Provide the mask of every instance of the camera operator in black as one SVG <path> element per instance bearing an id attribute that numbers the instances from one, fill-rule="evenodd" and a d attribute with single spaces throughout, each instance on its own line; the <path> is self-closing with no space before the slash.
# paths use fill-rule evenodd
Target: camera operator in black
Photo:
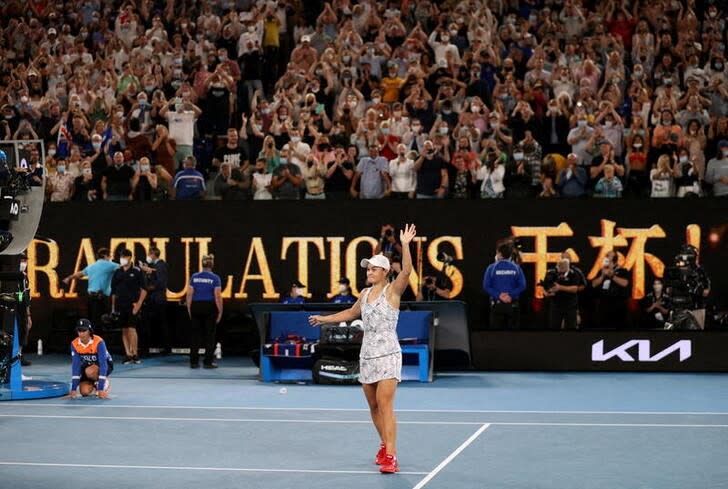
<path id="1" fill-rule="evenodd" d="M 28 338 L 32 326 L 32 322 L 30 298 L 30 289 L 27 274 L 28 257 L 24 251 L 20 257 L 20 262 L 19 267 L 20 271 L 23 275 L 23 280 L 18 285 L 19 301 L 18 299 L 16 314 L 18 326 L 19 344 L 21 351 L 21 366 L 30 366 L 31 362 L 25 358 L 24 354 L 27 346 Z"/>
<path id="2" fill-rule="evenodd" d="M 556 266 L 548 271 L 545 278 L 540 285 L 546 290 L 546 296 L 551 298 L 550 305 L 549 328 L 554 329 L 577 329 L 578 303 L 578 294 L 585 289 L 586 283 L 585 279 L 581 273 L 571 268 L 569 258 L 562 256 Z"/>
<path id="3" fill-rule="evenodd" d="M 448 300 L 451 288 L 447 282 L 450 280 L 445 277 L 439 276 L 438 277 L 426 276 L 424 279 L 424 283 L 420 289 L 420 292 L 417 297 L 417 301 L 425 301 Z"/>
<path id="4" fill-rule="evenodd" d="M 382 253 L 390 260 L 395 255 L 401 254 L 402 246 L 397 242 L 394 231 L 394 227 L 390 224 L 386 224 L 381 227 L 380 237 L 374 251 L 374 255 Z"/>
<path id="5" fill-rule="evenodd" d="M 695 319 L 702 330 L 705 326 L 706 300 L 710 293 L 711 283 L 704 269 L 697 262 L 698 253 L 696 247 L 689 245 L 684 245 L 675 259 L 674 267 L 668 267 L 665 271 L 665 290 L 668 304 L 674 310 L 688 310 Z"/>
<path id="6" fill-rule="evenodd" d="M 596 293 L 597 301 L 597 326 L 601 328 L 626 328 L 626 320 L 627 302 L 629 295 L 629 271 L 617 265 L 617 254 L 613 250 L 608 252 L 604 259 L 600 273 L 591 283 Z"/>
<path id="7" fill-rule="evenodd" d="M 148 293 L 144 317 L 145 328 L 144 330 L 147 341 L 152 334 L 152 327 L 158 328 L 163 353 L 169 352 L 171 346 L 167 322 L 167 300 L 166 293 L 168 286 L 168 267 L 165 261 L 160 258 L 161 252 L 157 247 L 151 247 L 145 263 L 140 262 L 139 267 L 146 275 L 146 280 Z M 149 346 L 149 340 L 145 343 Z"/>
<path id="8" fill-rule="evenodd" d="M 139 314 L 147 294 L 143 272 L 132 264 L 132 251 L 124 249 L 120 255 L 120 267 L 114 273 L 111 284 L 112 294 L 111 298 L 112 310 L 119 313 L 119 320 L 122 330 L 122 337 L 126 358 L 123 364 L 140 364 L 138 353 L 138 337 L 136 329 L 139 322 Z"/>
<path id="9" fill-rule="evenodd" d="M 665 323 L 669 317 L 670 312 L 664 292 L 664 288 L 663 281 L 658 278 L 653 279 L 652 291 L 645 296 L 640 302 L 642 316 L 641 326 L 650 329 L 664 329 Z"/>

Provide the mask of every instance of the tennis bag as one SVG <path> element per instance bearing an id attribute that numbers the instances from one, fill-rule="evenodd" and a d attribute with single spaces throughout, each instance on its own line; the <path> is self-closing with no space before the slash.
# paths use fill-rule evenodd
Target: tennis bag
<path id="1" fill-rule="evenodd" d="M 357 326 L 335 325 L 325 325 L 321 327 L 320 342 L 322 344 L 361 344 L 363 337 L 363 329 Z"/>
<path id="2" fill-rule="evenodd" d="M 350 385 L 358 383 L 359 371 L 359 362 L 337 358 L 329 357 L 323 357 L 315 361 L 312 370 L 312 378 L 314 383 L 319 384 L 329 384 Z"/>

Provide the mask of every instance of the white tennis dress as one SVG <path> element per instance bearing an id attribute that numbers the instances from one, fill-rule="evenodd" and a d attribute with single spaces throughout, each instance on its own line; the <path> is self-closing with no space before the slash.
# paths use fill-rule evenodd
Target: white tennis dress
<path id="1" fill-rule="evenodd" d="M 361 297 L 361 314 L 364 331 L 362 345 L 360 352 L 360 371 L 359 382 L 363 384 L 371 384 L 383 380 L 392 379 L 401 380 L 402 357 L 396 329 L 399 313 L 386 299 L 388 284 L 377 299 L 371 304 L 366 303 L 372 288 L 365 289 Z"/>

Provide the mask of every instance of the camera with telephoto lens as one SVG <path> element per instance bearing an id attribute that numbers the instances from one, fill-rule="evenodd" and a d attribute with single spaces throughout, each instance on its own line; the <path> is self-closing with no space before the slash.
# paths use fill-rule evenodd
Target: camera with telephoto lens
<path id="1" fill-rule="evenodd" d="M 101 321 L 103 325 L 107 328 L 117 328 L 121 327 L 121 316 L 119 312 L 115 311 L 114 312 L 103 314 L 101 317 Z"/>
<path id="2" fill-rule="evenodd" d="M 558 274 L 557 270 L 552 268 L 548 270 L 545 276 L 542 280 L 537 283 L 537 285 L 542 287 L 548 291 L 556 285 L 558 278 Z"/>
<path id="3" fill-rule="evenodd" d="M 386 229 L 384 233 L 385 237 L 389 238 L 390 237 L 393 235 L 393 230 L 388 228 L 389 229 Z"/>
<path id="4" fill-rule="evenodd" d="M 695 309 L 699 308 L 703 298 L 703 291 L 708 287 L 697 264 L 697 251 L 693 246 L 685 245 L 681 249 L 679 254 L 675 257 L 674 264 L 665 268 L 663 279 L 665 294 L 665 305 L 674 310 Z"/>

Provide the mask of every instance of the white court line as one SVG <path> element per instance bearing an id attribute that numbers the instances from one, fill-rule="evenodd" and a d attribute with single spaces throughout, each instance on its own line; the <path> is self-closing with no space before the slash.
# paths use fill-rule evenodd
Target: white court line
<path id="1" fill-rule="evenodd" d="M 250 472 L 273 473 L 296 473 L 319 474 L 371 475 L 380 475 L 379 471 L 337 470 L 295 469 L 244 468 L 224 467 L 200 467 L 178 466 L 163 466 L 129 465 L 93 464 L 75 464 L 31 462 L 0 461 L 0 466 L 19 466 L 73 468 L 114 469 L 168 470 L 206 471 L 217 472 Z M 409 475 L 424 475 L 428 472 L 400 472 L 400 474 Z"/>
<path id="2" fill-rule="evenodd" d="M 0 409 L 16 406 L 27 407 L 64 407 L 68 408 L 89 407 L 97 407 L 109 409 L 176 409 L 199 410 L 229 410 L 252 411 L 293 411 L 348 412 L 370 412 L 365 408 L 343 408 L 281 407 L 228 406 L 181 406 L 159 405 L 115 405 L 107 403 L 101 404 L 84 404 L 84 400 L 76 400 L 65 403 L 36 403 L 19 401 L 15 403 L 0 403 Z M 396 412 L 421 413 L 484 414 L 531 414 L 576 415 L 603 414 L 608 415 L 612 414 L 625 415 L 703 415 L 728 416 L 728 412 L 666 411 L 552 411 L 526 410 L 477 410 L 423 409 L 396 409 Z"/>
<path id="3" fill-rule="evenodd" d="M 462 444 L 445 459 L 434 469 L 421 480 L 418 484 L 413 487 L 413 489 L 421 489 L 445 467 L 486 430 L 491 424 L 484 424 Z"/>
<path id="4" fill-rule="evenodd" d="M 132 416 L 97 416 L 75 415 L 43 415 L 21 414 L 0 414 L 0 418 L 62 419 L 95 420 L 121 420 L 144 421 L 168 421 L 240 423 L 284 423 L 307 424 L 371 424 L 370 420 L 342 420 L 320 419 L 275 419 L 253 418 L 205 418 L 183 417 L 154 417 Z M 489 425 L 506 426 L 556 426 L 579 427 L 629 427 L 662 428 L 728 428 L 728 424 L 690 424 L 650 423 L 587 423 L 565 422 L 497 422 L 485 423 Z M 483 421 L 398 421 L 398 424 L 409 425 L 458 425 L 467 426 L 482 425 Z"/>
<path id="5" fill-rule="evenodd" d="M 297 424 L 301 423 L 318 424 L 364 424 L 371 425 L 371 420 L 338 420 L 324 419 L 320 420 L 302 419 L 274 419 L 252 418 L 200 418 L 178 417 L 153 417 L 131 416 L 95 416 L 73 415 L 41 415 L 19 414 L 0 414 L 0 418 L 22 418 L 45 419 L 68 419 L 91 420 L 122 420 L 145 421 L 175 421 L 198 422 L 218 422 L 249 423 L 293 423 Z M 398 424 L 427 425 L 481 425 L 481 422 L 436 421 L 398 421 Z"/>

